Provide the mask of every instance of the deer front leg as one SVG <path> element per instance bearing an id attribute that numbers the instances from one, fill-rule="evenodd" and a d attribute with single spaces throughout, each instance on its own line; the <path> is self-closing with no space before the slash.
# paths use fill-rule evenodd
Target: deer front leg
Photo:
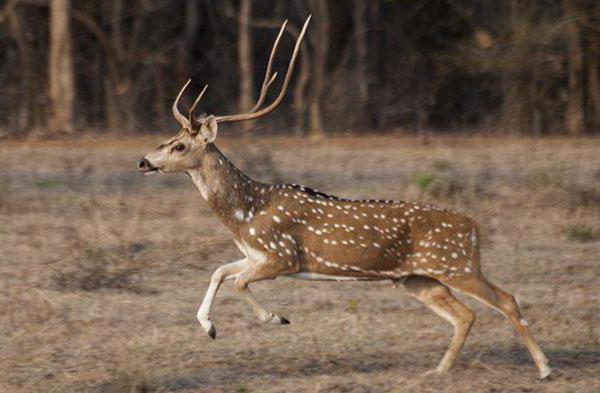
<path id="1" fill-rule="evenodd" d="M 289 320 L 266 310 L 253 295 L 248 286 L 252 282 L 268 279 L 273 279 L 280 275 L 290 273 L 292 269 L 289 265 L 280 261 L 274 260 L 268 257 L 264 262 L 256 263 L 249 263 L 246 269 L 239 273 L 235 278 L 234 286 L 236 290 L 241 296 L 252 308 L 254 312 L 261 322 L 275 324 L 290 324 Z"/>
<path id="2" fill-rule="evenodd" d="M 216 330 L 210 319 L 210 311 L 218 290 L 222 282 L 233 278 L 248 265 L 248 260 L 245 258 L 238 261 L 227 264 L 220 267 L 213 273 L 209 287 L 197 313 L 197 318 L 204 330 L 208 333 L 211 338 L 216 339 Z"/>

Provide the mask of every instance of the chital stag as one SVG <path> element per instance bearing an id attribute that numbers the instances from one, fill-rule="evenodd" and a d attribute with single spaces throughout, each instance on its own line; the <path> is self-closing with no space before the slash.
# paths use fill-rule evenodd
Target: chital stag
<path id="1" fill-rule="evenodd" d="M 388 280 L 403 284 L 410 294 L 455 326 L 450 346 L 434 372 L 443 372 L 449 369 L 463 345 L 475 318 L 474 313 L 452 295 L 450 289 L 467 294 L 505 315 L 522 337 L 543 378 L 551 374 L 547 359 L 533 337 L 513 297 L 487 280 L 480 270 L 479 237 L 475 223 L 467 217 L 425 204 L 385 200 L 349 200 L 329 195 L 295 184 L 267 184 L 251 179 L 230 162 L 215 145 L 218 124 L 256 119 L 274 110 L 283 99 L 293 71 L 299 48 L 310 18 L 305 23 L 296 42 L 280 92 L 270 105 L 262 107 L 269 88 L 278 75 L 271 72 L 272 61 L 285 26 L 281 28 L 273 46 L 256 106 L 246 113 L 222 116 L 194 116 L 194 112 L 207 87 L 202 90 L 186 117 L 179 112 L 178 103 L 189 82 L 181 89 L 173 105 L 173 115 L 182 127 L 178 134 L 159 146 L 139 162 L 139 170 L 144 173 L 167 172 L 184 172 L 189 175 L 210 207 L 232 234 L 235 243 L 245 257 L 240 260 L 220 266 L 213 274 L 206 294 L 197 314 L 200 324 L 213 339 L 217 334 L 209 314 L 220 284 L 227 280 L 233 280 L 235 289 L 252 308 L 261 321 L 276 324 L 289 324 L 288 320 L 265 309 L 251 293 L 249 283 L 284 276 L 309 280 L 355 281 L 364 280 Z"/>

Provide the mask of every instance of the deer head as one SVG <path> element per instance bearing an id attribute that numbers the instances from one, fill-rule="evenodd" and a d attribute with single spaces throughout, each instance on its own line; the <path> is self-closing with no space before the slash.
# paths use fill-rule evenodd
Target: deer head
<path id="1" fill-rule="evenodd" d="M 284 22 L 272 47 L 260 93 L 256 104 L 248 112 L 237 114 L 216 116 L 212 115 L 202 115 L 197 117 L 194 113 L 208 86 L 203 88 L 188 112 L 187 117 L 179 112 L 178 105 L 180 99 L 191 80 L 187 81 L 175 99 L 172 109 L 175 120 L 180 124 L 181 128 L 178 134 L 163 143 L 139 161 L 138 166 L 139 171 L 147 174 L 159 172 L 183 172 L 200 167 L 207 145 L 213 143 L 216 138 L 219 123 L 237 122 L 253 120 L 266 115 L 276 109 L 283 99 L 290 81 L 299 49 L 311 16 L 309 16 L 305 22 L 295 45 L 280 92 L 273 102 L 266 107 L 262 107 L 269 88 L 277 78 L 277 72 L 271 73 L 272 64 L 277 48 L 288 21 Z"/>

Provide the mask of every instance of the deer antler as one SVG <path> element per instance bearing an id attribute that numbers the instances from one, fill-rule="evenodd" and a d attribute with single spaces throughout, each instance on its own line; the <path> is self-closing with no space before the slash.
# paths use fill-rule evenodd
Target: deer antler
<path id="1" fill-rule="evenodd" d="M 287 70 L 285 78 L 280 92 L 276 99 L 267 107 L 260 109 L 263 104 L 269 89 L 278 76 L 277 71 L 271 75 L 272 64 L 280 41 L 288 21 L 286 20 L 282 25 L 274 43 L 271 51 L 260 93 L 256 103 L 247 113 L 220 116 L 216 116 L 215 120 L 219 123 L 233 122 L 251 120 L 261 117 L 271 112 L 280 104 L 284 97 L 292 75 L 300 46 L 305 34 L 308 25 L 312 16 L 310 14 L 305 22 L 296 42 Z M 208 85 L 204 87 L 189 110 L 187 118 L 179 112 L 178 107 L 179 100 L 190 83 L 191 79 L 188 80 L 179 92 L 173 104 L 172 110 L 175 118 L 181 126 L 190 130 L 195 126 L 193 114 L 207 89 Z"/>
<path id="2" fill-rule="evenodd" d="M 281 38 L 288 22 L 288 20 L 285 20 L 280 29 L 272 48 L 266 69 L 264 78 L 259 97 L 255 105 L 248 113 L 253 113 L 257 111 L 262 105 L 267 94 L 268 90 L 270 86 L 275 80 L 278 73 L 276 72 L 271 76 L 270 76 L 272 65 L 273 60 L 279 44 Z"/>
<path id="3" fill-rule="evenodd" d="M 256 104 L 251 110 L 245 113 L 230 115 L 216 116 L 217 123 L 236 122 L 256 119 L 265 115 L 273 111 L 281 103 L 286 92 L 291 78 L 300 46 L 311 18 L 310 14 L 304 24 L 296 42 L 287 70 L 285 78 L 281 89 L 276 99 L 268 106 L 259 110 L 265 99 L 269 88 L 276 78 L 278 74 L 269 75 L 271 70 L 272 62 L 278 46 L 281 37 L 288 21 L 284 22 L 273 46 L 268 63 L 260 94 Z"/>
<path id="4" fill-rule="evenodd" d="M 201 100 L 208 87 L 206 84 L 200 93 L 189 110 L 188 115 L 188 120 L 193 129 L 195 120 L 193 116 L 195 110 L 198 104 Z"/>
<path id="5" fill-rule="evenodd" d="M 172 109 L 173 115 L 180 125 L 184 128 L 192 129 L 191 128 L 191 123 L 184 115 L 179 112 L 178 108 L 178 104 L 180 99 L 187 87 L 190 83 L 192 79 L 188 79 L 188 81 L 187 81 L 179 92 L 173 104 Z"/>

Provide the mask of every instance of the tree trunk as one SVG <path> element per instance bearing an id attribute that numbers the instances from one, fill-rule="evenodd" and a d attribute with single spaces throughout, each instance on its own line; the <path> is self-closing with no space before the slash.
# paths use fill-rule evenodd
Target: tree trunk
<path id="1" fill-rule="evenodd" d="M 321 110 L 321 98 L 325 76 L 329 37 L 328 38 L 329 28 L 329 22 L 327 5 L 326 0 L 310 0 L 309 4 L 315 20 L 315 33 L 313 42 L 314 54 L 311 90 L 312 94 L 310 98 L 309 109 L 309 121 L 310 133 L 313 138 L 322 138 L 324 135 Z"/>
<path id="2" fill-rule="evenodd" d="M 300 51 L 301 58 L 300 59 L 300 69 L 296 83 L 293 90 L 293 104 L 295 115 L 295 123 L 294 128 L 296 134 L 300 135 L 304 132 L 305 128 L 306 98 L 307 88 L 310 78 L 310 59 L 309 52 L 306 45 L 302 45 Z M 298 37 L 298 32 L 296 32 L 294 38 Z"/>
<path id="3" fill-rule="evenodd" d="M 586 118 L 589 129 L 597 133 L 600 129 L 600 32 L 596 27 L 600 21 L 600 4 L 596 3 L 590 3 L 589 7 L 586 11 L 589 16 L 588 25 L 593 27 L 587 29 L 587 83 L 586 87 L 587 97 L 587 105 Z"/>
<path id="4" fill-rule="evenodd" d="M 577 20 L 578 16 L 576 0 L 563 0 L 563 5 L 564 11 L 568 19 L 566 26 L 566 30 L 568 57 L 568 80 L 567 99 L 565 115 L 565 127 L 568 133 L 572 135 L 579 135 L 583 134 L 585 130 L 583 100 L 583 85 L 582 81 L 583 73 L 583 59 L 582 48 L 580 38 L 580 28 Z"/>
<path id="5" fill-rule="evenodd" d="M 252 4 L 252 0 L 241 0 L 239 12 L 238 31 L 238 59 L 240 86 L 238 101 L 239 112 L 247 111 L 252 108 L 253 94 L 252 44 L 250 28 L 250 24 Z M 247 122 L 243 124 L 244 131 L 250 128 L 250 123 Z"/>
<path id="6" fill-rule="evenodd" d="M 528 38 L 533 33 L 530 24 L 527 19 L 531 12 L 529 3 L 511 0 L 510 5 L 510 17 L 506 41 L 506 55 L 516 67 L 508 67 L 502 70 L 501 79 L 503 100 L 502 115 L 500 120 L 502 131 L 507 134 L 518 135 L 529 134 L 532 123 L 532 97 L 535 93 L 535 89 L 531 85 L 531 77 L 528 73 L 526 62 L 532 60 L 524 58 L 524 53 L 529 53 Z"/>
<path id="7" fill-rule="evenodd" d="M 191 77 L 192 73 L 190 67 L 191 52 L 193 48 L 195 36 L 199 25 L 198 0 L 186 0 L 186 17 L 184 38 L 178 48 L 176 70 L 177 80 L 179 84 Z"/>
<path id="8" fill-rule="evenodd" d="M 120 64 L 124 53 L 121 46 L 120 55 L 118 49 L 113 44 L 122 40 L 111 38 L 102 28 L 94 18 L 84 12 L 72 10 L 73 19 L 88 30 L 96 39 L 101 48 L 104 50 L 107 68 L 107 75 L 105 75 L 102 82 L 105 94 L 105 103 L 104 108 L 105 116 L 105 121 L 109 129 L 114 130 L 119 130 L 126 129 L 127 117 L 127 107 L 128 103 L 124 101 L 121 92 L 126 90 L 122 87 L 126 85 L 123 81 L 124 78 Z M 115 24 L 114 14 L 112 20 Z M 115 25 L 112 29 L 118 29 Z"/>
<path id="9" fill-rule="evenodd" d="M 21 90 L 22 94 L 19 100 L 19 108 L 17 114 L 17 128 L 23 130 L 29 130 L 36 127 L 41 123 L 40 118 L 40 113 L 39 94 L 37 90 L 36 75 L 32 57 L 33 55 L 30 42 L 35 34 L 26 35 L 23 29 L 23 14 L 21 9 L 17 8 L 11 12 L 6 14 L 8 26 L 8 32 L 14 39 L 17 44 L 19 55 L 19 65 L 21 81 Z"/>
<path id="10" fill-rule="evenodd" d="M 590 45 L 595 47 L 589 47 L 588 66 L 587 70 L 588 75 L 587 79 L 588 115 L 588 123 L 591 129 L 596 130 L 594 131 L 600 130 L 600 74 L 599 76 L 600 68 L 600 37 L 596 37 L 596 42 L 590 42 Z"/>
<path id="11" fill-rule="evenodd" d="M 113 0 L 114 4 L 112 8 L 111 17 L 111 43 L 117 56 L 121 57 L 123 48 L 122 41 L 122 29 L 121 29 L 123 9 L 123 0 Z"/>
<path id="12" fill-rule="evenodd" d="M 372 82 L 369 86 L 369 91 L 367 105 L 367 112 L 369 119 L 370 126 L 377 129 L 382 128 L 382 111 L 384 103 L 383 92 L 386 85 L 386 57 L 388 54 L 386 50 L 386 35 L 383 28 L 381 2 L 374 1 L 370 3 L 368 16 L 369 18 L 368 24 L 373 30 L 371 33 L 371 55 L 367 59 L 372 77 Z"/>
<path id="13" fill-rule="evenodd" d="M 355 0 L 353 17 L 354 21 L 354 31 L 356 58 L 356 82 L 358 86 L 360 99 L 362 108 L 361 110 L 365 108 L 368 101 L 368 94 L 367 63 L 368 57 L 366 33 L 367 35 L 367 28 L 365 20 L 366 16 L 367 2 L 366 0 Z"/>
<path id="14" fill-rule="evenodd" d="M 73 108 L 74 104 L 75 88 L 70 27 L 70 0 L 51 0 L 50 5 L 50 28 L 49 81 L 50 115 L 48 126 L 51 131 L 60 131 L 71 132 L 73 129 Z"/>

